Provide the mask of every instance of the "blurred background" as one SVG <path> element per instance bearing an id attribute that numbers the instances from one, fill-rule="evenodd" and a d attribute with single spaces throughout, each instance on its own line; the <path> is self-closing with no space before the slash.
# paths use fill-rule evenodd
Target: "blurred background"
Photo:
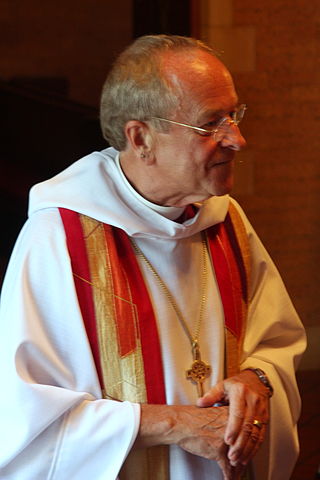
<path id="1" fill-rule="evenodd" d="M 106 147 L 99 128 L 98 109 L 101 87 L 114 58 L 134 37 L 149 33 L 170 33 L 194 36 L 207 42 L 217 50 L 233 75 L 241 103 L 247 103 L 248 109 L 241 129 L 248 142 L 248 148 L 240 154 L 236 169 L 237 180 L 234 195 L 243 207 L 279 269 L 307 331 L 309 344 L 298 373 L 298 378 L 303 400 L 303 410 L 300 422 L 301 454 L 292 480 L 314 479 L 320 459 L 319 431 L 320 371 L 320 166 L 319 157 L 320 135 L 320 2 L 316 0 L 137 0 L 95 0 L 41 1 L 0 0 L 0 199 L 3 224 L 0 245 L 0 282 L 3 276 L 15 239 L 26 218 L 28 193 L 32 185 L 55 174 L 83 155 Z"/>

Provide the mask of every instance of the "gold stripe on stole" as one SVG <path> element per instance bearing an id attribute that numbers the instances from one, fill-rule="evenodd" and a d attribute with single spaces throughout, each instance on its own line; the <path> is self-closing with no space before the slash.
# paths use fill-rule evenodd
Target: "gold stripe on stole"
<path id="1" fill-rule="evenodd" d="M 239 295 L 236 295 L 233 288 L 235 282 L 240 282 L 240 275 L 238 278 L 238 270 L 234 271 L 234 267 L 238 268 L 237 262 L 235 258 L 233 258 L 234 253 L 227 231 L 225 231 L 226 235 L 217 235 L 218 242 L 223 253 L 227 267 L 232 288 L 233 291 L 228 299 L 233 305 L 234 314 L 241 323 L 241 329 L 243 326 L 243 315 L 242 300 Z M 226 378 L 236 375 L 239 371 L 239 341 L 237 336 L 227 324 L 227 320 L 225 317 L 225 372 Z M 216 276 L 219 287 L 223 280 L 220 276 L 219 271 L 216 271 Z M 241 311 L 240 313 L 241 319 L 238 318 L 239 311 L 238 309 L 239 303 Z M 224 309 L 225 307 L 224 302 L 227 301 L 221 296 Z"/>
<path id="2" fill-rule="evenodd" d="M 147 399 L 144 371 L 143 359 L 136 315 L 136 309 L 130 298 L 116 298 L 119 300 L 131 304 L 132 318 L 136 326 L 136 348 L 124 356 L 120 356 L 118 346 L 115 300 L 110 253 L 107 247 L 105 233 L 103 224 L 89 217 L 81 215 L 81 222 L 84 233 L 92 282 L 92 291 L 96 321 L 102 373 L 104 385 L 104 398 L 109 398 L 121 401 L 125 400 L 137 403 L 145 403 Z M 165 445 L 147 449 L 131 450 L 119 474 L 120 480 L 165 480 L 169 479 L 168 470 L 168 449 Z M 126 291 L 130 292 L 129 285 Z"/>
<path id="3" fill-rule="evenodd" d="M 244 223 L 238 211 L 234 205 L 230 201 L 229 207 L 229 211 L 236 233 L 242 255 L 247 276 L 247 280 L 249 285 L 250 272 L 251 268 L 250 263 L 250 250 L 248 238 Z"/>
<path id="4" fill-rule="evenodd" d="M 225 344 L 226 348 L 225 369 L 227 377 L 233 376 L 239 372 L 239 368 L 247 316 L 247 301 L 242 295 L 238 299 L 234 297 L 232 301 L 235 301 L 235 314 L 237 314 L 237 303 L 240 307 L 240 314 L 241 330 L 239 340 L 236 336 L 229 328 L 225 327 Z M 240 250 L 243 263 L 247 286 L 249 289 L 250 265 L 250 252 L 248 238 L 243 221 L 238 211 L 230 201 L 228 211 L 234 231 Z M 230 263 L 228 259 L 228 254 L 223 245 L 221 244 L 227 262 L 229 266 L 230 275 L 234 269 L 230 268 L 233 263 L 232 258 Z M 232 254 L 236 255 L 236 254 L 230 244 Z M 231 274 L 231 279 L 237 282 L 236 278 L 233 279 Z M 235 256 L 236 265 L 238 261 Z"/>
<path id="5" fill-rule="evenodd" d="M 239 371 L 239 362 L 238 347 L 238 343 L 237 339 L 233 333 L 227 328 L 225 328 L 225 332 L 226 356 L 226 376 L 229 377 L 236 375 Z"/>
<path id="6" fill-rule="evenodd" d="M 140 403 L 146 401 L 146 390 L 144 380 L 144 372 L 140 341 L 137 337 L 136 350 L 121 358 L 118 351 L 118 347 L 112 278 L 109 254 L 107 249 L 103 224 L 89 217 L 81 216 L 81 221 L 85 236 L 93 290 L 93 295 L 102 371 L 105 390 L 107 396 L 118 400 L 127 400 Z"/>
<path id="7" fill-rule="evenodd" d="M 241 252 L 246 275 L 247 287 L 249 289 L 250 273 L 251 269 L 250 260 L 250 248 L 247 233 L 242 219 L 236 207 L 230 202 L 229 207 L 229 212 L 239 245 Z M 238 342 L 234 336 L 226 328 L 227 336 L 227 348 L 229 351 L 228 357 L 231 357 L 231 362 L 230 371 L 236 369 L 233 374 L 237 373 L 239 370 L 239 362 L 242 350 L 244 335 L 246 327 L 246 323 L 249 299 L 249 291 L 247 293 L 248 297 L 245 302 L 242 296 L 241 301 L 241 309 L 242 323 L 241 336 Z M 241 480 L 253 480 L 254 477 L 251 463 L 246 468 L 245 472 L 241 476 Z M 237 366 L 234 365 L 235 360 L 234 355 L 236 355 Z"/>
<path id="8" fill-rule="evenodd" d="M 242 325 L 240 341 L 238 343 L 239 356 L 242 351 L 244 336 L 246 328 L 246 324 L 249 302 L 249 293 L 251 273 L 251 259 L 249 242 L 247 233 L 245 227 L 244 223 L 238 211 L 234 205 L 230 201 L 229 207 L 229 211 L 232 222 L 234 227 L 241 252 L 245 270 L 246 275 L 247 289 L 247 298 L 245 301 L 242 297 L 241 303 L 242 311 Z"/>

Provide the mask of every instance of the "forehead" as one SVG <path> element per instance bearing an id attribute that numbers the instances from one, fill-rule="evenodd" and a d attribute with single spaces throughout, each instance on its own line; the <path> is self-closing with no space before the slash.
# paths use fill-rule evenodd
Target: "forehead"
<path id="1" fill-rule="evenodd" d="M 163 64 L 166 75 L 173 87 L 177 89 L 180 94 L 180 113 L 184 115 L 191 115 L 195 121 L 200 121 L 204 120 L 209 116 L 215 113 L 222 113 L 230 110 L 234 108 L 238 100 L 231 75 L 227 69 L 220 60 L 204 51 L 198 50 L 180 52 L 171 52 L 166 55 L 163 60 Z"/>

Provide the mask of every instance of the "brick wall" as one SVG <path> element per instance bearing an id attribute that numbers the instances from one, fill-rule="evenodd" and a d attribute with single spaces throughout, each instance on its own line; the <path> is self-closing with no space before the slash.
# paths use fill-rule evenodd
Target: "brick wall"
<path id="1" fill-rule="evenodd" d="M 302 368 L 320 368 L 320 329 L 319 325 L 320 309 L 320 126 L 320 2 L 303 0 L 200 0 L 200 37 L 207 41 L 221 53 L 223 61 L 228 65 L 233 74 L 241 102 L 249 104 L 242 130 L 248 141 L 248 148 L 239 157 L 243 162 L 237 165 L 237 185 L 234 195 L 241 203 L 279 269 L 309 335 L 309 347 L 302 363 Z"/>

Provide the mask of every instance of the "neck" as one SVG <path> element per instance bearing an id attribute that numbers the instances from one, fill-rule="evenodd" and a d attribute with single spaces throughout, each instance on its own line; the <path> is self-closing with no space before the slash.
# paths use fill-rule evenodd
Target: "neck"
<path id="1" fill-rule="evenodd" d="M 146 165 L 143 161 L 139 162 L 134 156 L 125 151 L 120 153 L 120 163 L 121 169 L 127 180 L 136 192 L 137 192 L 144 198 L 150 202 L 159 206 L 184 208 L 191 204 L 204 201 L 211 196 L 204 198 L 203 195 L 197 195 L 193 194 L 187 195 L 183 192 L 170 191 L 170 185 L 163 185 L 163 182 L 159 181 L 160 175 L 156 168 L 156 164 Z"/>
<path id="2" fill-rule="evenodd" d="M 134 189 L 144 198 L 150 202 L 160 206 L 177 206 L 182 207 L 186 205 L 178 205 L 175 203 L 175 199 L 168 196 L 163 195 L 163 188 L 160 188 L 160 185 L 157 185 L 157 175 L 155 174 L 153 165 L 147 165 L 142 161 L 137 163 L 136 159 L 127 152 L 121 152 L 120 157 L 120 163 L 121 169 L 127 180 Z"/>

